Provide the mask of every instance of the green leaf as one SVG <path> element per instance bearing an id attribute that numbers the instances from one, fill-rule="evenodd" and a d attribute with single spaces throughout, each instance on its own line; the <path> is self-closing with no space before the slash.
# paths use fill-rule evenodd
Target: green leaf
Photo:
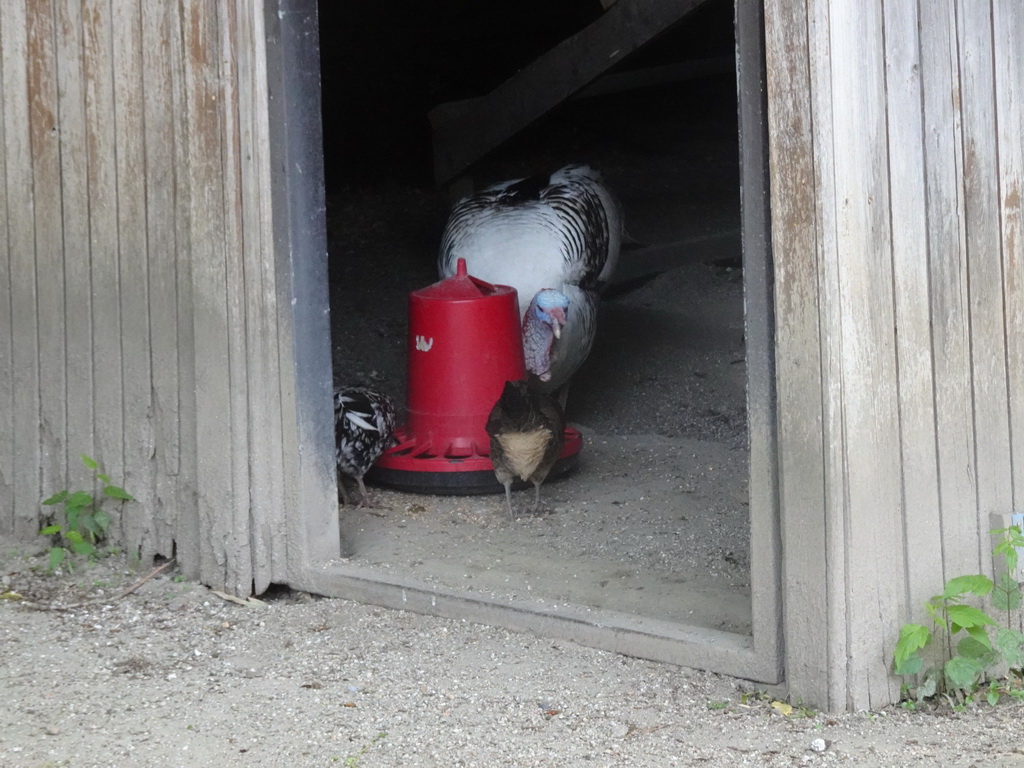
<path id="1" fill-rule="evenodd" d="M 97 473 L 96 476 L 102 483 L 108 484 L 111 482 L 109 477 L 105 474 L 101 473 Z"/>
<path id="2" fill-rule="evenodd" d="M 98 538 L 102 537 L 103 532 L 96 520 L 96 515 L 87 515 L 82 517 L 81 522 L 81 528 L 84 533 L 88 534 L 90 541 L 95 542 Z"/>
<path id="3" fill-rule="evenodd" d="M 1010 540 L 1004 539 L 995 546 L 993 550 L 993 554 L 1004 558 L 1004 565 L 1007 572 L 1011 573 L 1015 573 L 1017 569 L 1019 558 L 1017 549 Z"/>
<path id="4" fill-rule="evenodd" d="M 972 660 L 959 656 L 955 656 L 944 665 L 945 676 L 951 688 L 966 691 L 972 688 L 984 667 Z"/>
<path id="5" fill-rule="evenodd" d="M 54 505 L 59 503 L 63 501 L 67 498 L 68 494 L 68 490 L 63 490 L 57 493 L 56 493 L 48 498 L 41 503 L 44 505 Z"/>
<path id="6" fill-rule="evenodd" d="M 1001 627 L 995 632 L 995 646 L 1007 664 L 1012 669 L 1019 669 L 1024 667 L 1024 634 L 1017 630 Z"/>
<path id="7" fill-rule="evenodd" d="M 998 652 L 992 649 L 990 641 L 983 628 L 974 628 L 968 631 L 977 631 L 983 633 L 984 640 L 980 641 L 973 636 L 964 637 L 957 645 L 957 655 L 972 662 L 981 670 L 987 669 L 998 663 L 1000 657 Z"/>
<path id="8" fill-rule="evenodd" d="M 118 486 L 108 485 L 104 488 L 104 492 L 108 497 L 129 501 L 134 501 L 134 498 L 124 490 Z"/>
<path id="9" fill-rule="evenodd" d="M 55 524 L 47 526 L 40 530 L 39 534 L 44 536 L 48 535 L 52 535 L 60 532 L 62 528 L 61 525 Z"/>
<path id="10" fill-rule="evenodd" d="M 1018 582 L 1007 573 L 1002 573 L 992 595 L 993 606 L 998 610 L 1003 611 L 1012 611 L 1020 607 L 1022 600 L 1020 589 Z"/>
<path id="11" fill-rule="evenodd" d="M 1024 548 L 1024 534 L 1020 526 L 1012 525 L 1008 527 L 999 529 L 993 529 L 989 532 L 993 535 L 1003 536 L 1003 540 L 997 546 L 997 548 L 1004 544 L 1016 548 Z"/>
<path id="12" fill-rule="evenodd" d="M 77 554 L 92 555 L 96 552 L 94 545 L 87 541 L 84 540 L 70 543 L 71 551 Z"/>
<path id="13" fill-rule="evenodd" d="M 64 560 L 68 552 L 63 548 L 59 547 L 55 547 L 50 549 L 49 562 L 49 570 L 54 570 L 59 567 Z"/>
<path id="14" fill-rule="evenodd" d="M 915 652 L 908 657 L 899 664 L 894 664 L 894 673 L 898 675 L 914 675 L 919 672 L 923 665 L 923 657 L 919 654 Z"/>
<path id="15" fill-rule="evenodd" d="M 996 623 L 992 618 L 978 608 L 968 605 L 958 605 L 948 605 L 947 614 L 949 619 L 954 628 L 954 632 L 961 629 L 977 626 L 995 625 Z"/>
<path id="16" fill-rule="evenodd" d="M 991 650 L 991 641 L 989 637 L 987 629 L 983 626 L 974 626 L 966 628 L 966 631 L 970 638 L 970 639 L 979 644 L 987 650 Z"/>
<path id="17" fill-rule="evenodd" d="M 898 674 L 914 674 L 909 672 L 905 673 L 898 671 L 904 667 L 909 658 L 919 650 L 927 646 L 931 639 L 931 631 L 926 627 L 919 624 L 908 623 L 903 625 L 894 652 L 894 666 Z"/>
<path id="18" fill-rule="evenodd" d="M 987 666 L 989 661 L 994 661 L 994 655 L 988 635 L 982 627 L 973 627 L 968 630 L 969 636 L 962 639 L 957 645 L 957 654 L 966 658 L 982 662 Z"/>
<path id="19" fill-rule="evenodd" d="M 996 684 L 993 680 L 988 689 L 986 696 L 987 701 L 990 706 L 994 706 L 999 703 L 1000 693 Z"/>
<path id="20" fill-rule="evenodd" d="M 80 457 L 84 465 L 90 469 L 95 470 L 98 468 L 98 463 L 93 459 L 85 454 L 81 454 Z"/>
<path id="21" fill-rule="evenodd" d="M 109 513 L 102 509 L 98 509 L 92 517 L 95 524 L 95 532 L 101 537 L 105 535 L 109 527 L 111 520 Z"/>
<path id="22" fill-rule="evenodd" d="M 1005 563 L 1005 568 L 1008 573 L 1016 573 L 1018 568 L 1019 556 L 1016 547 L 1011 547 L 1004 557 Z"/>
<path id="23" fill-rule="evenodd" d="M 956 577 L 948 581 L 940 598 L 946 600 L 960 597 L 967 594 L 974 594 L 980 596 L 987 595 L 993 589 L 993 582 L 986 576 L 978 574 Z"/>
<path id="24" fill-rule="evenodd" d="M 94 502 L 94 497 L 90 494 L 84 491 L 76 491 L 69 496 L 66 501 L 66 505 L 69 507 L 84 507 L 92 505 Z"/>

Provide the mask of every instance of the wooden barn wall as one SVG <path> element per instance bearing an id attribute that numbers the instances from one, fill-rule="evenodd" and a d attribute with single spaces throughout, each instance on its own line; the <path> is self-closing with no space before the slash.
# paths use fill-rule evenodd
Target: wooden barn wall
<path id="1" fill-rule="evenodd" d="M 831 709 L 861 709 L 886 704 L 899 697 L 899 682 L 889 671 L 892 650 L 903 622 L 926 620 L 923 604 L 950 576 L 991 571 L 990 515 L 1024 511 L 1024 269 L 1020 194 L 1024 177 L 1024 5 L 1016 0 L 765 0 L 776 314 L 776 340 L 787 679 L 793 696 Z"/>
<path id="2" fill-rule="evenodd" d="M 4 0 L 0 5 L 0 212 L 0 239 L 5 255 L 0 273 L 0 532 L 29 537 L 41 526 L 41 499 L 62 488 L 92 488 L 92 478 L 78 458 L 89 454 L 137 499 L 114 518 L 111 537 L 145 562 L 175 554 L 186 574 L 238 594 L 262 589 L 285 574 L 285 509 L 294 507 L 295 473 L 283 446 L 294 444 L 293 394 L 280 376 L 291 364 L 287 333 L 281 343 L 277 304 L 287 292 L 287 275 L 277 274 L 271 207 L 271 168 L 263 1 L 234 0 Z"/>

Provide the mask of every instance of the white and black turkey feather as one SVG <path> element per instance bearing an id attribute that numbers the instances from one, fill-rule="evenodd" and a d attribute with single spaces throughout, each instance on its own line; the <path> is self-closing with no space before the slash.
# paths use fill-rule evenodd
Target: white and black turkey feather
<path id="1" fill-rule="evenodd" d="M 519 296 L 527 369 L 544 391 L 552 392 L 564 386 L 587 357 L 593 345 L 600 291 L 610 280 L 617 263 L 622 237 L 622 217 L 617 201 L 602 182 L 599 174 L 588 166 L 569 165 L 549 175 L 502 182 L 461 200 L 452 210 L 442 240 L 438 263 L 441 278 L 454 276 L 458 259 L 465 258 L 469 273 L 488 282 L 516 287 Z"/>
<path id="2" fill-rule="evenodd" d="M 396 413 L 393 403 L 387 395 L 371 389 L 360 387 L 341 387 L 334 392 L 334 402 L 337 470 L 339 474 L 338 483 L 344 504 L 349 502 L 343 479 L 355 480 L 360 494 L 359 507 L 363 506 L 368 498 L 363 478 L 365 474 L 381 454 L 395 443 L 394 434 L 396 422 Z"/>

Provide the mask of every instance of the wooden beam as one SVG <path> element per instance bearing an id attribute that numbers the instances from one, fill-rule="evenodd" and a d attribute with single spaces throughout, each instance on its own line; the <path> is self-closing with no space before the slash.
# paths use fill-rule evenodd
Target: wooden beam
<path id="1" fill-rule="evenodd" d="M 784 679 L 784 646 L 782 574 L 783 560 L 782 533 L 780 524 L 775 352 L 774 281 L 771 246 L 770 170 L 768 160 L 768 109 L 766 90 L 764 0 L 735 0 L 736 68 L 740 146 L 741 242 L 747 382 L 747 420 L 748 424 L 751 603 L 755 657 L 775 683 Z"/>
<path id="2" fill-rule="evenodd" d="M 438 183 L 444 183 L 564 100 L 672 24 L 702 4 L 706 0 L 619 0 L 609 10 L 583 30 L 563 41 L 488 94 L 479 98 L 440 106 L 431 111 L 429 115 L 434 131 L 435 176 Z"/>
<path id="3" fill-rule="evenodd" d="M 830 562 L 824 510 L 826 503 L 825 431 L 823 393 L 829 392 L 823 376 L 822 350 L 827 349 L 818 305 L 820 269 L 815 214 L 817 207 L 813 145 L 808 4 L 769 0 L 764 3 L 770 170 L 771 248 L 774 278 L 776 395 L 780 519 L 783 557 L 782 576 L 785 675 L 790 691 L 805 703 L 824 708 L 845 706 L 843 701 L 830 700 L 830 677 L 845 674 L 843 669 L 830 669 L 829 648 L 840 644 L 841 630 L 830 636 L 827 620 L 827 588 Z"/>
<path id="4" fill-rule="evenodd" d="M 681 82 L 701 77 L 715 75 L 734 74 L 736 70 L 736 60 L 734 55 L 729 55 L 654 66 L 603 76 L 586 86 L 573 95 L 572 99 L 583 99 L 642 88 Z"/>

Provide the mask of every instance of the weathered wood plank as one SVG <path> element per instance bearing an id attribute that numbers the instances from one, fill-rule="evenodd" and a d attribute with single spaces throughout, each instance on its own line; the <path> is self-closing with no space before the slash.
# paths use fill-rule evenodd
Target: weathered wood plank
<path id="1" fill-rule="evenodd" d="M 904 512 L 908 605 L 904 621 L 924 621 L 923 604 L 941 588 L 942 560 L 941 520 L 939 515 L 938 476 L 933 388 L 935 374 L 931 343 L 931 310 L 929 295 L 927 211 L 925 205 L 925 139 L 921 122 L 922 89 L 918 11 L 915 4 L 886 3 L 884 8 L 889 177 L 897 355 L 899 374 L 899 409 L 903 473 Z"/>
<path id="2" fill-rule="evenodd" d="M 145 564 L 150 563 L 155 553 L 152 530 L 155 501 L 154 442 L 151 359 L 151 335 L 148 266 L 147 215 L 141 10 L 138 0 L 112 0 L 114 85 L 118 251 L 120 312 L 122 320 L 123 383 L 124 388 L 123 415 L 126 442 L 124 454 L 124 483 L 138 503 L 128 506 L 121 518 L 121 541 Z"/>
<path id="3" fill-rule="evenodd" d="M 241 206 L 246 278 L 245 283 L 246 342 L 249 364 L 250 409 L 249 413 L 251 484 L 253 586 L 257 594 L 265 590 L 278 574 L 280 579 L 287 571 L 286 547 L 279 545 L 287 539 L 284 517 L 283 468 L 281 410 L 281 374 L 277 336 L 277 305 L 272 223 L 269 145 L 267 114 L 268 99 L 263 9 L 244 4 L 238 14 L 238 57 Z"/>
<path id="4" fill-rule="evenodd" d="M 119 480 L 124 477 L 124 437 L 120 294 L 117 213 L 116 145 L 113 119 L 115 112 L 114 94 L 113 25 L 108 0 L 83 0 L 83 30 L 87 171 L 92 269 L 93 365 L 96 456 L 107 474 Z"/>
<path id="5" fill-rule="evenodd" d="M 963 136 L 964 221 L 969 297 L 970 356 L 977 478 L 977 508 L 979 532 L 985 532 L 989 513 L 1007 514 L 1012 510 L 1009 419 L 1004 319 L 1002 254 L 1000 228 L 999 178 L 995 119 L 994 74 L 996 63 L 993 59 L 991 7 L 989 3 L 958 3 L 956 7 Z M 984 563 L 991 562 L 986 535 L 980 552 Z"/>
<path id="6" fill-rule="evenodd" d="M 221 99 L 221 118 L 223 122 L 222 176 L 225 274 L 228 288 L 226 295 L 231 437 L 230 445 L 233 494 L 230 525 L 231 537 L 225 540 L 227 586 L 234 594 L 246 594 L 251 591 L 253 582 L 251 495 L 249 468 L 251 452 L 254 448 L 249 439 L 249 406 L 250 372 L 246 348 L 246 272 L 243 253 L 248 244 L 243 240 L 240 117 L 238 108 L 239 90 L 237 62 L 239 54 L 238 23 L 238 0 L 221 0 L 219 11 L 219 69 L 222 74 Z"/>
<path id="7" fill-rule="evenodd" d="M 232 402 L 230 371 L 230 341 L 227 326 L 228 308 L 227 261 L 224 238 L 225 200 L 222 153 L 224 134 L 219 43 L 221 22 L 218 5 L 204 0 L 186 0 L 182 3 L 188 155 L 189 212 L 191 252 L 191 285 L 195 354 L 198 533 L 199 565 L 203 580 L 219 589 L 230 589 L 227 551 L 232 545 L 232 515 L 226 511 L 234 509 L 233 465 Z"/>
<path id="8" fill-rule="evenodd" d="M 69 384 L 67 391 L 67 422 L 68 482 L 70 486 L 83 487 L 92 481 L 91 475 L 78 459 L 81 454 L 93 456 L 96 451 L 95 439 L 93 357 L 93 309 L 89 194 L 83 62 L 83 37 L 82 4 L 76 0 L 60 0 L 56 3 L 60 129 L 59 133 L 63 207 L 64 283 L 67 321 L 65 331 L 65 362 Z"/>
<path id="9" fill-rule="evenodd" d="M 434 130 L 435 177 L 438 183 L 444 183 L 618 62 L 657 34 L 701 4 L 704 0 L 620 0 L 585 29 L 565 40 L 521 70 L 496 89 L 478 99 L 432 112 L 430 117 Z"/>
<path id="10" fill-rule="evenodd" d="M 995 70 L 995 104 L 997 125 L 999 196 L 1001 216 L 1001 244 L 1005 310 L 1007 369 L 1009 399 L 1010 443 L 1013 493 L 1012 505 L 1015 512 L 1024 509 L 1024 207 L 1021 199 L 1024 192 L 1024 150 L 1020 138 L 1020 126 L 1024 125 L 1024 7 L 1019 3 L 997 3 L 993 4 L 993 31 L 994 60 L 1000 64 Z"/>
<path id="11" fill-rule="evenodd" d="M 340 541 L 331 411 L 332 382 L 330 348 L 322 342 L 330 333 L 322 141 L 318 33 L 316 5 L 308 0 L 265 0 L 268 81 L 271 95 L 269 102 L 270 147 L 274 179 L 272 190 L 274 245 L 277 263 L 278 330 L 282 371 L 281 402 L 285 466 L 284 475 L 285 510 L 304 510 L 286 519 L 290 578 L 299 579 L 310 564 L 339 557 Z"/>
<path id="12" fill-rule="evenodd" d="M 196 330 L 194 313 L 192 265 L 195 257 L 190 214 L 193 203 L 191 157 L 188 58 L 187 14 L 185 6 L 179 3 L 167 9 L 168 39 L 172 41 L 170 48 L 175 195 L 175 270 L 178 359 L 178 471 L 176 481 L 177 516 L 173 523 L 173 534 L 178 562 L 184 573 L 192 578 L 200 578 L 202 551 L 199 503 L 197 402 L 198 394 L 195 346 Z"/>
<path id="13" fill-rule="evenodd" d="M 954 12 L 951 5 L 926 3 L 919 6 L 920 20 L 922 78 L 924 87 L 923 122 L 925 134 L 926 182 L 933 352 L 935 368 L 935 401 L 945 577 L 978 572 L 981 566 L 978 549 L 973 543 L 980 541 L 976 505 L 976 477 L 970 372 L 968 292 L 964 240 L 964 204 L 961 180 L 963 170 Z"/>
<path id="14" fill-rule="evenodd" d="M 828 706 L 842 706 L 848 699 L 848 677 L 835 671 L 845 669 L 848 641 L 847 573 L 840 559 L 827 553 L 844 552 L 847 545 L 846 508 L 847 504 L 845 467 L 842 332 L 842 297 L 837 236 L 837 209 L 834 203 L 834 191 L 836 187 L 833 124 L 833 82 L 829 44 L 830 4 L 814 1 L 808 9 L 810 28 L 817 31 L 809 40 L 811 124 L 815 186 L 814 210 L 817 257 L 818 301 L 822 387 L 822 411 L 824 482 L 824 530 L 826 551 L 825 606 L 822 631 L 827 639 L 827 663 L 830 673 L 826 681 Z"/>
<path id="15" fill-rule="evenodd" d="M 15 446 L 14 423 L 14 394 L 12 316 L 12 286 L 8 255 L 0 272 L 0 530 L 12 530 L 14 526 L 14 493 L 15 485 L 14 466 Z M 4 150 L 6 129 L 4 115 L 0 115 L 0 210 L 6 213 L 0 217 L 0 246 L 7 255 L 13 252 L 8 224 L 7 175 L 7 154 Z M 4 103 L 5 83 L 5 69 L 9 64 L 0 54 L 0 103 Z M 0 8 L 0 25 L 10 22 L 4 18 Z M 3 33 L 0 29 L 0 44 L 5 46 Z"/>
<path id="16" fill-rule="evenodd" d="M 14 497 L 12 529 L 15 537 L 33 536 L 39 529 L 37 516 L 43 493 L 39 478 L 41 451 L 38 357 L 39 347 L 37 316 L 38 307 L 35 268 L 34 200 L 29 123 L 30 99 L 27 64 L 31 49 L 27 36 L 27 13 L 26 2 L 0 2 L 0 52 L 4 82 L 4 144 L 6 176 L 11 314 L 13 393 L 13 475 Z"/>
<path id="17" fill-rule="evenodd" d="M 880 0 L 857 3 L 837 3 L 831 8 L 829 44 L 833 93 L 839 95 L 832 103 L 835 185 L 831 201 L 836 207 L 836 246 L 840 295 L 841 334 L 843 431 L 845 482 L 845 546 L 846 592 L 829 595 L 845 605 L 847 637 L 847 705 L 857 710 L 887 705 L 899 698 L 899 685 L 879 661 L 898 634 L 906 606 L 905 582 L 891 575 L 904 573 L 902 500 L 892 260 L 890 236 L 882 13 Z"/>
<path id="18" fill-rule="evenodd" d="M 815 224 L 815 173 L 812 150 L 808 24 L 806 5 L 779 0 L 765 0 L 765 40 L 769 110 L 769 158 L 771 173 L 772 244 L 775 274 L 776 344 L 781 535 L 784 556 L 783 577 L 786 675 L 790 686 L 808 701 L 827 702 L 830 671 L 827 651 L 830 638 L 822 620 L 826 615 L 826 579 L 828 571 L 825 525 L 825 476 L 823 435 L 821 339 L 819 333 L 817 255 Z"/>
<path id="19" fill-rule="evenodd" d="M 155 496 L 152 514 L 152 546 L 161 553 L 172 553 L 180 499 L 176 481 L 179 474 L 180 435 L 179 430 L 179 388 L 177 292 L 177 272 L 178 244 L 176 224 L 178 207 L 174 97 L 174 77 L 171 47 L 180 40 L 173 27 L 176 9 L 165 4 L 147 4 L 142 8 L 141 29 L 142 74 L 144 81 L 144 178 L 146 206 L 145 234 L 148 257 L 148 293 L 153 421 L 153 461 L 155 468 Z"/>
<path id="20" fill-rule="evenodd" d="M 39 468 L 43 491 L 48 494 L 67 487 L 66 399 L 64 261 L 64 245 L 62 235 L 61 179 L 58 128 L 57 62 L 53 8 L 50 4 L 29 3 L 27 20 L 29 45 L 28 63 L 30 108 L 29 121 L 33 176 L 39 365 L 41 449 Z"/>

